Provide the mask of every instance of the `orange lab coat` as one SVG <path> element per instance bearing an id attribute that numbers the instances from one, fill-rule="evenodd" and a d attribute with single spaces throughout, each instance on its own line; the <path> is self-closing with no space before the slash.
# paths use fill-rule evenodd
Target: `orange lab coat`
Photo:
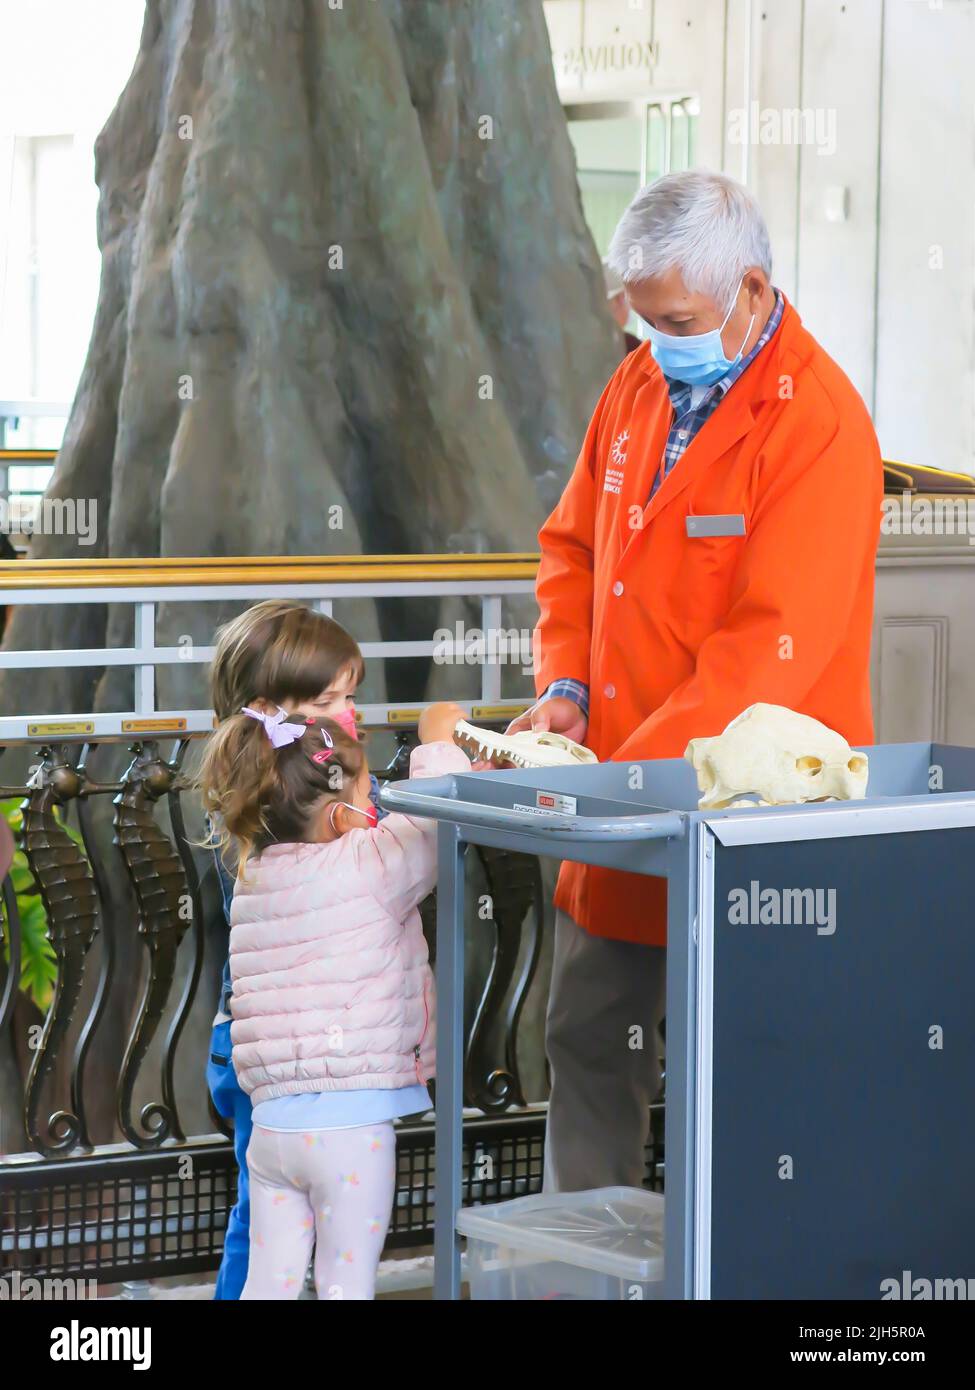
<path id="1" fill-rule="evenodd" d="M 868 674 L 876 556 L 884 482 L 878 442 L 865 405 L 847 377 L 803 327 L 797 312 L 787 302 L 780 328 L 709 418 L 647 506 L 673 416 L 665 381 L 646 344 L 625 358 L 601 395 L 567 489 L 539 534 L 542 556 L 537 583 L 536 671 L 539 694 L 557 678 L 574 678 L 590 685 L 588 744 L 602 760 L 636 761 L 682 757 L 690 738 L 718 734 L 734 716 L 756 701 L 780 704 L 816 718 L 859 745 L 874 739 Z M 666 880 L 566 862 L 561 869 L 554 902 L 595 935 L 649 944 L 666 942 Z M 693 515 L 743 515 L 745 535 L 689 539 L 685 523 Z"/>

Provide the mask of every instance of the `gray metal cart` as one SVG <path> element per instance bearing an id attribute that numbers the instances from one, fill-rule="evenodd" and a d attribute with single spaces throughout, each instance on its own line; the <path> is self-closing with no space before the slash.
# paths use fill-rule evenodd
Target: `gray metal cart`
<path id="1" fill-rule="evenodd" d="M 972 1101 L 975 1062 L 975 749 L 917 742 L 870 747 L 870 796 L 865 801 L 699 812 L 694 771 L 683 760 L 465 774 L 395 783 L 382 792 L 384 806 L 439 820 L 435 1297 L 459 1297 L 460 1249 L 454 1221 L 461 1202 L 465 845 L 472 842 L 659 876 L 668 879 L 665 1297 L 675 1298 L 866 1298 L 932 1296 L 960 1297 L 958 1279 L 975 1292 L 975 1124 Z M 634 765 L 641 769 L 642 789 L 632 791 Z"/>

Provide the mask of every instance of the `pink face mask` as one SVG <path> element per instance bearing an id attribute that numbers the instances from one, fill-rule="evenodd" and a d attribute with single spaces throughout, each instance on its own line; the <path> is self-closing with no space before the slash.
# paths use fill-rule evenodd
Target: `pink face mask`
<path id="1" fill-rule="evenodd" d="M 358 737 L 356 721 L 355 706 L 351 705 L 340 713 L 333 716 L 334 722 L 338 724 L 352 739 L 358 741 Z"/>

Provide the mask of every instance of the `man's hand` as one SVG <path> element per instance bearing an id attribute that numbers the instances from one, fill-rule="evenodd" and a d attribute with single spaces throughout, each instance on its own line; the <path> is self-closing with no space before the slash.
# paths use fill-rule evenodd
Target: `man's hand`
<path id="1" fill-rule="evenodd" d="M 579 705 L 567 697 L 556 696 L 539 702 L 523 714 L 511 722 L 506 731 L 509 734 L 525 731 L 543 732 L 548 731 L 559 733 L 579 743 L 584 742 L 589 722 Z"/>

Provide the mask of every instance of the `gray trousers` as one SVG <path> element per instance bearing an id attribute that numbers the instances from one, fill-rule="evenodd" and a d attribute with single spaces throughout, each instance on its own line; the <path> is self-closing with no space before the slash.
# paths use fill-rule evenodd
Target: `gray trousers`
<path id="1" fill-rule="evenodd" d="M 573 1191 L 617 1185 L 641 1187 L 644 1177 L 644 1149 L 649 1133 L 649 1105 L 657 1098 L 661 1083 L 659 1027 L 665 1011 L 666 981 L 666 949 L 592 936 L 559 909 L 556 914 L 553 964 L 546 1022 L 546 1049 L 552 1077 L 546 1137 L 544 1184 L 545 1191 Z"/>

